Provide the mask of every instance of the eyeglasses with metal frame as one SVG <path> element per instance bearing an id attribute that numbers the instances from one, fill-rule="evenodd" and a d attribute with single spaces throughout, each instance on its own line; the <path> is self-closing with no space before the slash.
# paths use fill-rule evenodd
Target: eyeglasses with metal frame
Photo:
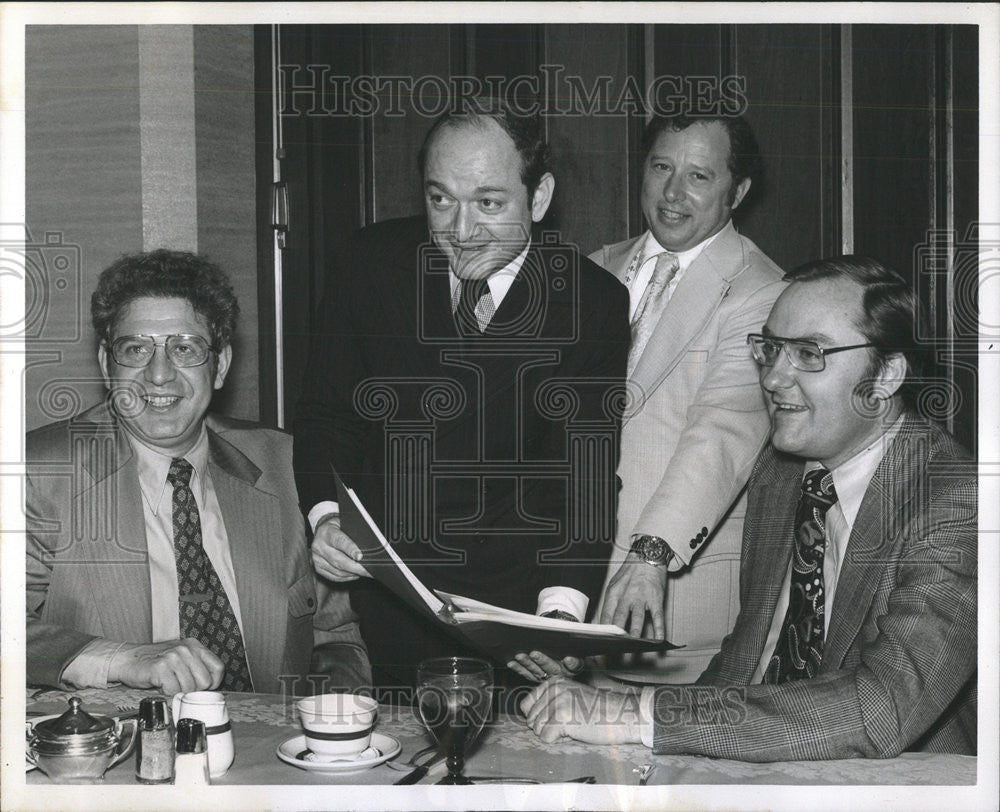
<path id="1" fill-rule="evenodd" d="M 825 348 L 811 340 L 790 338 L 752 333 L 747 336 L 747 342 L 750 346 L 753 357 L 758 364 L 765 367 L 773 366 L 782 350 L 793 367 L 801 371 L 816 372 L 824 370 L 826 365 L 825 356 L 854 349 L 876 347 L 876 344 L 868 343 Z"/>
<path id="2" fill-rule="evenodd" d="M 199 335 L 183 334 L 173 334 L 164 336 L 142 335 L 133 335 L 117 337 L 111 344 L 111 354 L 115 362 L 122 366 L 133 368 L 144 368 L 152 361 L 157 347 L 163 347 L 166 356 L 175 367 L 184 368 L 201 366 L 207 362 L 211 353 L 218 350 Z"/>

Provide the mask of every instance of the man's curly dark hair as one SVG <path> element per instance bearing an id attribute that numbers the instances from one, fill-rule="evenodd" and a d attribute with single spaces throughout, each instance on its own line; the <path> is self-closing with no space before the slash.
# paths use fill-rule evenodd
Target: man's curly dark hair
<path id="1" fill-rule="evenodd" d="M 91 300 L 92 325 L 101 339 L 108 343 L 112 342 L 116 322 L 124 309 L 135 299 L 146 297 L 187 299 L 197 313 L 207 321 L 214 350 L 219 351 L 231 342 L 239 313 L 238 302 L 227 275 L 216 265 L 190 252 L 159 250 L 122 256 L 101 273 Z"/>

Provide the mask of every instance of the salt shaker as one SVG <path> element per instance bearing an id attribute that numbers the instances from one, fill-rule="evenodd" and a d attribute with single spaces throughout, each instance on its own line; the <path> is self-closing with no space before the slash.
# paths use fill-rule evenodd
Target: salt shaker
<path id="1" fill-rule="evenodd" d="M 136 749 L 136 777 L 139 782 L 149 784 L 165 783 L 171 781 L 174 775 L 174 737 L 166 697 L 158 696 L 141 699 L 138 715 L 138 737 Z"/>
<path id="2" fill-rule="evenodd" d="M 191 786 L 202 786 L 210 784 L 207 748 L 206 743 L 207 737 L 204 721 L 184 718 L 177 721 L 176 740 L 176 753 L 174 766 L 175 776 L 174 785 Z"/>

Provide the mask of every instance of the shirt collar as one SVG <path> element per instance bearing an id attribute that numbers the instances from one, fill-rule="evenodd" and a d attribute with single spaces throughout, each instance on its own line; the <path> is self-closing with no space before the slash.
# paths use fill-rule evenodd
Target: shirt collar
<path id="1" fill-rule="evenodd" d="M 505 266 L 492 274 L 487 278 L 487 282 L 495 309 L 499 309 L 500 305 L 510 288 L 525 260 L 531 244 L 530 238 L 521 253 Z M 461 280 L 456 276 L 449 266 L 449 283 L 453 307 L 457 306 L 456 291 Z"/>
<path id="2" fill-rule="evenodd" d="M 882 459 L 898 433 L 904 417 L 900 415 L 890 428 L 870 445 L 833 469 L 832 473 L 837 500 L 848 526 L 852 527 L 871 480 Z M 811 460 L 806 463 L 804 474 L 823 465 L 818 461 Z"/>
<path id="3" fill-rule="evenodd" d="M 679 271 L 685 271 L 701 253 L 705 249 L 725 231 L 733 229 L 732 221 L 730 219 L 725 226 L 714 234 L 691 248 L 681 252 L 670 252 L 677 256 L 679 264 Z M 646 234 L 646 238 L 642 246 L 643 256 L 648 259 L 669 250 L 660 244 L 650 229 Z"/>
<path id="4" fill-rule="evenodd" d="M 165 490 L 170 487 L 167 478 L 172 458 L 149 447 L 128 435 L 132 449 L 136 456 L 140 490 L 153 515 L 157 515 Z M 183 457 L 193 466 L 192 491 L 197 490 L 200 500 L 204 504 L 208 461 L 208 442 L 207 429 L 204 423 L 195 445 Z"/>

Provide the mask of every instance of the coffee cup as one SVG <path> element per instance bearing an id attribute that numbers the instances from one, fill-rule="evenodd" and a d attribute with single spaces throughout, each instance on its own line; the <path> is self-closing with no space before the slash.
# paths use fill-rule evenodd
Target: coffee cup
<path id="1" fill-rule="evenodd" d="M 344 693 L 331 693 L 302 698 L 296 704 L 308 748 L 318 760 L 332 760 L 351 757 L 369 748 L 377 712 L 377 702 L 372 698 L 356 694 Z"/>
<path id="2" fill-rule="evenodd" d="M 226 773 L 234 761 L 234 743 L 224 694 L 214 691 L 196 691 L 176 694 L 172 699 L 172 710 L 175 721 L 184 718 L 201 720 L 205 725 L 207 736 L 207 748 L 210 776 L 216 779 Z"/>

